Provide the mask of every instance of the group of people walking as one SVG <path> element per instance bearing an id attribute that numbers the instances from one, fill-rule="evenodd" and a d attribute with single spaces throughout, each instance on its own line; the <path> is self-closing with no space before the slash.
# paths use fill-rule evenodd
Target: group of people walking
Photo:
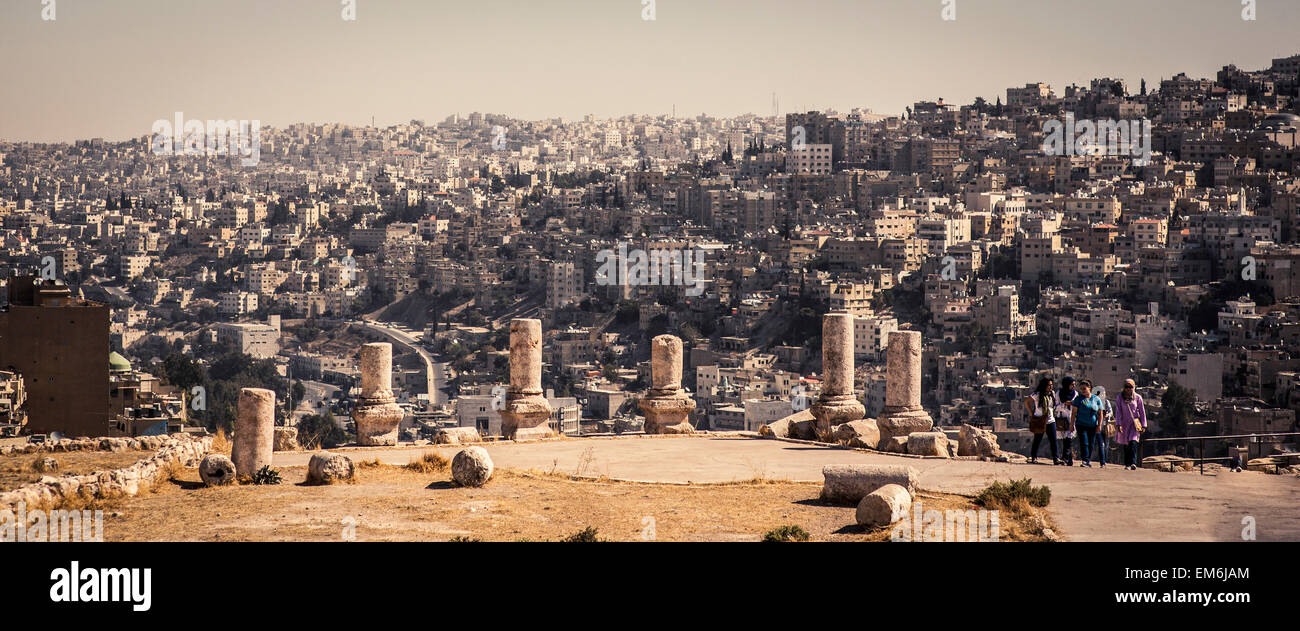
<path id="1" fill-rule="evenodd" d="M 1126 380 L 1121 393 L 1113 401 L 1108 399 L 1104 388 L 1085 380 L 1076 382 L 1071 376 L 1062 379 L 1059 390 L 1054 389 L 1054 380 L 1049 377 L 1040 380 L 1035 391 L 1023 401 L 1030 418 L 1029 426 L 1033 436 L 1030 463 L 1037 463 L 1041 443 L 1046 435 L 1054 465 L 1074 466 L 1074 439 L 1078 437 L 1081 466 L 1091 467 L 1094 446 L 1101 468 L 1107 465 L 1108 445 L 1111 438 L 1123 448 L 1125 468 L 1138 469 L 1137 444 L 1147 425 L 1145 407 L 1132 379 Z"/>

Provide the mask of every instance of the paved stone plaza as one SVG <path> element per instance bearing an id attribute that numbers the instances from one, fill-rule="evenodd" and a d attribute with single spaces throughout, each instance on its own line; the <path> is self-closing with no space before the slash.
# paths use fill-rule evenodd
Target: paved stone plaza
<path id="1" fill-rule="evenodd" d="M 1192 472 L 1167 473 L 1148 470 L 1092 469 L 940 459 L 921 459 L 740 436 L 705 437 L 635 437 L 490 444 L 486 447 L 497 467 L 573 474 L 581 468 L 584 475 L 663 483 L 723 482 L 764 478 L 822 482 L 821 468 L 827 464 L 909 464 L 919 470 L 921 488 L 950 492 L 974 493 L 992 481 L 1028 477 L 1053 489 L 1051 509 L 1063 536 L 1070 541 L 1241 541 L 1242 518 L 1253 516 L 1259 541 L 1300 541 L 1300 478 L 1251 472 L 1202 475 Z M 423 447 L 343 450 L 356 461 L 378 459 L 387 464 L 405 464 L 429 449 L 440 449 L 450 458 L 460 447 Z M 275 466 L 306 466 L 312 453 L 275 453 Z"/>

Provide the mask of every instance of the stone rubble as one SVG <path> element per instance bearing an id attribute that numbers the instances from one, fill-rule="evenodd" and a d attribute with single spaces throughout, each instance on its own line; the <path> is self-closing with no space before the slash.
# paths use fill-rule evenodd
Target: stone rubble
<path id="1" fill-rule="evenodd" d="M 0 493 L 0 510 L 15 510 L 20 502 L 25 502 L 28 509 L 57 507 L 66 500 L 77 496 L 87 499 L 107 499 L 134 495 L 169 479 L 174 465 L 189 467 L 196 466 L 212 447 L 212 436 L 197 437 L 190 434 L 178 433 L 165 437 L 147 437 L 140 439 L 105 438 L 92 441 L 98 446 L 102 440 L 123 450 L 132 440 L 139 444 L 157 445 L 157 449 L 150 457 L 143 459 L 128 467 L 115 470 L 81 475 L 47 476 L 12 491 Z"/>

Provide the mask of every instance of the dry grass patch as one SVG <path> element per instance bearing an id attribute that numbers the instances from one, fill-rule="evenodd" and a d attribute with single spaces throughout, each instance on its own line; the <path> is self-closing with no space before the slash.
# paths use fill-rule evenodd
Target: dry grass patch
<path id="1" fill-rule="evenodd" d="M 230 456 L 232 451 L 232 445 L 223 428 L 219 429 L 213 438 L 212 445 L 210 453 Z"/>
<path id="2" fill-rule="evenodd" d="M 428 474 L 444 471 L 450 466 L 450 460 L 436 451 L 425 451 L 421 457 L 408 463 L 404 468 L 412 472 Z"/>
<path id="3" fill-rule="evenodd" d="M 818 500 L 821 484 L 774 481 L 676 485 L 623 482 L 502 469 L 494 474 L 492 483 L 482 488 L 454 487 L 447 470 L 428 472 L 408 464 L 367 468 L 359 483 L 305 487 L 306 467 L 283 467 L 284 485 L 201 488 L 195 470 L 189 470 L 154 493 L 121 500 L 118 517 L 104 516 L 106 541 L 342 541 L 346 523 L 353 523 L 356 541 L 563 541 L 591 529 L 592 537 L 606 541 L 761 541 L 767 532 L 796 523 L 812 541 L 888 541 L 889 529 L 867 532 L 855 527 L 855 507 L 829 505 Z M 971 510 L 976 507 L 971 497 L 928 493 L 921 496 L 927 509 Z M 1013 525 L 1014 517 L 1002 518 L 1002 540 L 1033 537 L 1026 529 Z"/>

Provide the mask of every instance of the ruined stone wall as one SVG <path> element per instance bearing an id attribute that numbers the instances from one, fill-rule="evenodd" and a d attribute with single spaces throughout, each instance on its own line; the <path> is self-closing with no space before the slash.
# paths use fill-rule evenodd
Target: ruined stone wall
<path id="1" fill-rule="evenodd" d="M 29 445 L 19 448 L 7 447 L 0 451 L 0 455 L 46 451 L 123 451 L 127 449 L 155 449 L 154 454 L 128 467 L 110 471 L 79 475 L 48 476 L 12 491 L 0 493 L 0 510 L 16 510 L 19 502 L 25 502 L 28 510 L 60 507 L 66 500 L 79 497 L 83 499 L 102 499 L 133 496 L 151 487 L 166 481 L 174 465 L 189 467 L 196 466 L 212 448 L 213 438 L 209 436 L 198 437 L 178 433 L 167 437 L 111 438 L 64 440 L 45 445 Z M 32 446 L 46 448 L 29 451 Z"/>

